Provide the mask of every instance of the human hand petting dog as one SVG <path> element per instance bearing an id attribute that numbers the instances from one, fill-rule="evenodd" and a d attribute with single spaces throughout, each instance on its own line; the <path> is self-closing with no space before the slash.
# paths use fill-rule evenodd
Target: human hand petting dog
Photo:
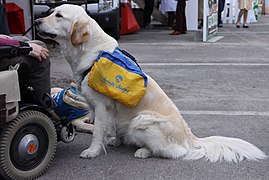
<path id="1" fill-rule="evenodd" d="M 30 47 L 32 47 L 33 50 L 29 53 L 29 55 L 36 58 L 40 61 L 47 59 L 49 56 L 49 50 L 46 48 L 39 45 L 35 43 L 28 43 Z"/>

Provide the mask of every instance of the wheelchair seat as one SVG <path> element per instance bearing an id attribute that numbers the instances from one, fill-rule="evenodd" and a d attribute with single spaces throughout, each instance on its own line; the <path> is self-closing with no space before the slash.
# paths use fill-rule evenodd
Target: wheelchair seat
<path id="1" fill-rule="evenodd" d="M 10 66 L 10 67 L 1 71 L 0 72 L 0 125 L 10 121 L 15 118 L 18 114 L 19 110 L 20 92 L 19 82 L 18 78 L 18 74 L 17 72 L 18 66 L 13 66 L 15 67 Z M 28 55 L 29 53 L 32 49 L 31 47 L 27 47 L 7 46 L 0 46 L 0 59 L 8 58 L 12 58 L 16 56 L 24 55 Z"/>

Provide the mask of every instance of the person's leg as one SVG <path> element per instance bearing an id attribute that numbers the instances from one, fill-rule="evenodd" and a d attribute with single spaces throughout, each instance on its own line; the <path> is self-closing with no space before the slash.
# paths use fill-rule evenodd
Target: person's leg
<path id="1" fill-rule="evenodd" d="M 36 59 L 30 56 L 25 56 L 23 57 L 22 58 L 22 62 L 18 72 L 19 76 L 20 85 L 21 91 L 21 102 L 24 103 L 34 103 L 39 105 L 43 105 L 43 98 L 45 93 L 50 94 L 50 63 L 49 59 L 44 60 L 40 62 Z"/>
<path id="2" fill-rule="evenodd" d="M 248 28 L 247 21 L 248 14 L 248 10 L 245 9 L 244 15 L 243 18 L 244 23 L 243 26 L 244 28 Z"/>
<path id="3" fill-rule="evenodd" d="M 203 18 L 203 12 L 204 0 L 198 0 L 198 19 L 202 20 Z"/>
<path id="4" fill-rule="evenodd" d="M 179 31 L 180 29 L 180 20 L 181 16 L 180 7 L 180 3 L 181 2 L 177 1 L 176 14 L 176 23 L 174 29 L 174 31 Z"/>
<path id="5" fill-rule="evenodd" d="M 175 12 L 173 11 L 169 11 L 168 13 L 167 11 L 168 17 L 168 27 L 173 27 L 174 23 L 175 16 Z"/>
<path id="6" fill-rule="evenodd" d="M 177 4 L 176 17 L 176 22 L 175 31 L 182 33 L 186 33 L 186 23 L 185 8 L 186 4 L 185 0 L 180 0 L 180 2 L 179 0 Z"/>
<path id="7" fill-rule="evenodd" d="M 225 0 L 219 0 L 218 7 L 218 26 L 221 27 L 223 26 L 222 19 L 221 17 L 223 9 L 224 9 L 225 4 Z"/>
<path id="8" fill-rule="evenodd" d="M 181 31 L 179 31 L 183 34 L 185 34 L 187 30 L 186 13 L 185 15 L 186 1 L 184 0 L 182 0 L 181 6 L 182 12 L 182 22 Z"/>
<path id="9" fill-rule="evenodd" d="M 6 12 L 2 4 L 1 5 L 1 0 L 0 3 L 0 34 L 2 34 L 9 35 L 10 33 L 8 26 L 6 14 Z"/>
<path id="10" fill-rule="evenodd" d="M 202 29 L 203 25 L 203 5 L 204 1 L 202 0 L 198 0 L 198 29 Z"/>
<path id="11" fill-rule="evenodd" d="M 154 0 L 145 0 L 144 16 L 144 26 L 146 26 L 150 24 L 151 22 L 151 17 L 154 7 Z"/>
<path id="12" fill-rule="evenodd" d="M 21 57 L 8 58 L 4 58 L 0 60 L 1 66 L 0 65 L 0 70 L 7 70 L 9 66 L 13 66 L 17 64 L 17 63 L 21 63 L 18 72 L 19 81 L 21 97 L 21 103 L 34 103 L 40 105 L 42 105 L 43 95 L 47 93 L 50 94 L 50 62 L 49 60 L 45 60 L 41 62 L 37 60 L 30 56 L 19 56 Z"/>
<path id="13" fill-rule="evenodd" d="M 241 18 L 244 13 L 244 9 L 240 9 L 236 23 L 236 27 L 239 28 L 240 28 L 240 22 Z"/>
<path id="14" fill-rule="evenodd" d="M 221 7 L 220 2 L 222 0 L 220 0 L 218 4 L 218 27 L 222 27 L 221 18 L 222 20 L 221 15 L 222 14 L 220 10 L 220 5 Z"/>
<path id="15" fill-rule="evenodd" d="M 44 103 L 44 94 L 46 94 L 50 95 L 50 60 L 48 59 L 44 60 L 40 62 L 36 59 L 31 56 L 22 56 L 18 58 L 23 60 L 18 71 L 20 84 L 21 94 L 21 102 L 24 103 L 33 103 L 44 106 L 48 106 Z M 15 36 L 12 38 L 21 41 L 35 43 L 46 48 L 47 48 L 45 43 L 41 41 L 37 40 L 30 40 L 24 36 Z"/>

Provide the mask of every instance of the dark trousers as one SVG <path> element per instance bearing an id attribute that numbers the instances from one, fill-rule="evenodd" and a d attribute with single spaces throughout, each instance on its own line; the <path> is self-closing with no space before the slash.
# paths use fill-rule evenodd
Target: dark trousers
<path id="1" fill-rule="evenodd" d="M 169 11 L 168 13 L 167 11 L 168 17 L 168 25 L 169 27 L 173 27 L 174 23 L 175 16 L 175 12 L 173 11 Z"/>
<path id="2" fill-rule="evenodd" d="M 187 31 L 186 18 L 185 12 L 186 2 L 185 0 L 178 0 L 177 4 L 176 13 L 176 22 L 175 29 L 173 30 L 181 32 L 185 32 Z"/>
<path id="3" fill-rule="evenodd" d="M 219 0 L 218 5 L 218 24 L 221 24 L 222 23 L 221 14 L 224 9 L 225 4 L 225 0 Z"/>
<path id="4" fill-rule="evenodd" d="M 154 6 L 154 0 L 145 0 L 144 15 L 144 25 L 150 24 L 151 20 L 151 16 L 153 12 Z"/>
<path id="5" fill-rule="evenodd" d="M 3 4 L 2 5 L 0 0 L 0 34 L 2 34 L 9 35 L 10 33 L 8 27 L 7 19 L 6 17 L 6 13 L 4 8 L 5 8 Z"/>
<path id="6" fill-rule="evenodd" d="M 20 56 L 22 57 L 17 57 L 9 59 L 8 58 L 4 58 L 0 59 L 0 70 L 7 70 L 10 65 L 14 65 L 21 61 L 22 61 L 18 70 L 19 81 L 21 97 L 21 103 L 34 103 L 40 105 L 42 105 L 43 97 L 45 93 L 51 94 L 50 93 L 50 63 L 49 59 L 40 62 L 36 59 L 30 56 Z"/>

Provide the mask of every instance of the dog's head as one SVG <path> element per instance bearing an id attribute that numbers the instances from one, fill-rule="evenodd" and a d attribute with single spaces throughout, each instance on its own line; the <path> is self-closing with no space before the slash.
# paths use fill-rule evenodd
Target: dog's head
<path id="1" fill-rule="evenodd" d="M 90 26 L 94 19 L 90 18 L 82 7 L 75 5 L 71 5 L 65 4 L 58 7 L 56 7 L 53 13 L 47 17 L 38 19 L 35 22 L 36 27 L 40 36 L 46 39 L 52 39 L 58 42 L 63 40 L 70 41 L 75 46 L 80 44 L 89 40 L 90 36 Z"/>

